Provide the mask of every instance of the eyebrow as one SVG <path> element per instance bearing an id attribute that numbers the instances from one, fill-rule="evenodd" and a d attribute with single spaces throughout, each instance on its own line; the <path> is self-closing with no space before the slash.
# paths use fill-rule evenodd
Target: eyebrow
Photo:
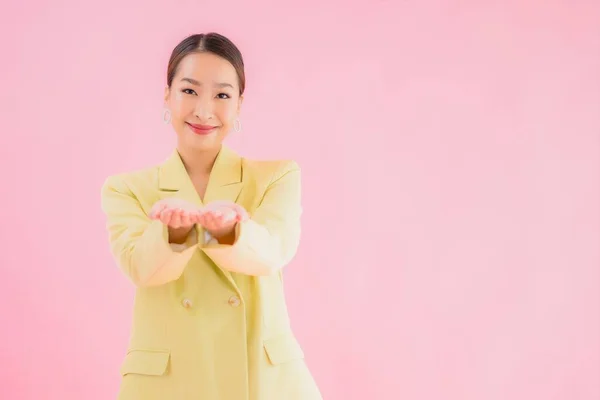
<path id="1" fill-rule="evenodd" d="M 192 78 L 185 77 L 180 80 L 183 82 L 188 82 L 193 85 L 198 86 L 202 86 L 202 83 Z M 214 87 L 224 88 L 228 87 L 233 89 L 234 88 L 233 85 L 232 85 L 228 83 L 215 83 Z"/>

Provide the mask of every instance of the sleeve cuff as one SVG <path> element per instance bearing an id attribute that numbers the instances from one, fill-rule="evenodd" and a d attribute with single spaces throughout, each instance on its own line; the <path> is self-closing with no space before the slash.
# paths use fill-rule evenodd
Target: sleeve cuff
<path id="1" fill-rule="evenodd" d="M 182 252 L 187 249 L 198 244 L 198 232 L 196 226 L 194 226 L 194 227 L 189 234 L 185 242 L 181 244 L 173 243 L 169 243 L 170 248 L 175 252 L 179 252 L 178 253 Z M 168 228 L 167 230 L 167 234 L 168 236 Z M 168 237 L 167 236 L 167 241 L 168 241 Z"/>

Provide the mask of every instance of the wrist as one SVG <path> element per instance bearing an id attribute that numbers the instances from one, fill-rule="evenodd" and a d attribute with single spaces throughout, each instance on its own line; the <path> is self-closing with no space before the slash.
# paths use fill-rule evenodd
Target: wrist
<path id="1" fill-rule="evenodd" d="M 219 244 L 233 245 L 235 243 L 236 237 L 236 228 L 237 224 L 231 228 L 226 231 L 222 232 L 217 232 L 213 233 L 209 232 L 213 238 L 217 240 Z"/>
<path id="2" fill-rule="evenodd" d="M 176 244 L 181 244 L 185 243 L 188 236 L 191 231 L 194 227 L 193 225 L 186 227 L 176 228 L 168 227 L 169 237 L 169 243 Z"/>

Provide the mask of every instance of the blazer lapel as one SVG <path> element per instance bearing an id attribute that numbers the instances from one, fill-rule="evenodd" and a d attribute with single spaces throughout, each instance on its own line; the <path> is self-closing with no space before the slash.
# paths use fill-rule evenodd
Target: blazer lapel
<path id="1" fill-rule="evenodd" d="M 217 200 L 228 200 L 234 202 L 238 199 L 242 186 L 242 162 L 241 157 L 229 148 L 222 146 L 211 171 L 203 201 L 196 190 L 186 170 L 182 160 L 177 150 L 160 166 L 158 179 L 160 198 L 176 197 L 201 207 Z M 237 289 L 235 282 L 230 272 L 217 266 L 227 280 Z M 204 229 L 197 227 L 198 240 L 202 243 L 204 239 Z"/>
<path id="2" fill-rule="evenodd" d="M 200 197 L 195 189 L 178 152 L 175 150 L 167 160 L 159 167 L 158 180 L 160 195 L 161 199 L 165 198 L 174 197 L 187 201 L 200 207 L 202 204 Z"/>
<path id="3" fill-rule="evenodd" d="M 236 202 L 240 193 L 242 186 L 242 162 L 241 157 L 232 150 L 223 146 L 216 159 L 212 170 L 210 176 L 204 198 L 204 204 L 208 204 L 214 201 L 225 200 Z"/>
<path id="4" fill-rule="evenodd" d="M 161 193 L 161 198 L 174 197 L 174 196 L 201 206 L 217 200 L 227 200 L 235 202 L 239 196 L 242 186 L 242 162 L 241 157 L 232 150 L 223 146 L 218 155 L 212 168 L 203 201 L 195 189 L 178 152 L 175 150 L 169 158 L 163 163 L 159 169 L 159 189 Z"/>
<path id="5" fill-rule="evenodd" d="M 242 188 L 242 164 L 240 156 L 227 147 L 223 146 L 216 159 L 211 172 L 204 197 L 204 204 L 209 205 L 212 201 L 227 200 L 232 202 L 236 202 Z M 237 286 L 231 273 L 217 265 L 231 285 L 238 290 Z"/>

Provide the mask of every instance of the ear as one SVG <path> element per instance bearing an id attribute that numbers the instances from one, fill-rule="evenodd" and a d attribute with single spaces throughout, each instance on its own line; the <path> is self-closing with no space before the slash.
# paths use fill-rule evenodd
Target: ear
<path id="1" fill-rule="evenodd" d="M 242 95 L 241 94 L 238 100 L 237 114 L 239 114 L 241 110 L 242 102 L 243 104 L 244 96 Z"/>
<path id="2" fill-rule="evenodd" d="M 170 87 L 168 86 L 165 87 L 164 96 L 164 102 L 167 103 L 168 101 L 168 100 L 170 93 Z"/>

